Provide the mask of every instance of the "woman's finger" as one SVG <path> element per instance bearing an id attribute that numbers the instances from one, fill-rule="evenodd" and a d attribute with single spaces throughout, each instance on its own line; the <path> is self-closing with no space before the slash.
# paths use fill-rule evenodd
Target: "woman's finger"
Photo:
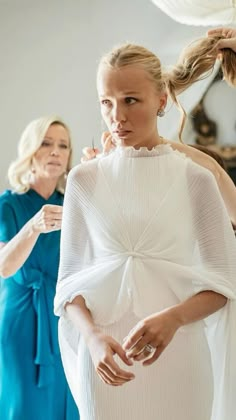
<path id="1" fill-rule="evenodd" d="M 135 361 L 140 361 L 148 359 L 146 358 L 150 359 L 153 356 L 155 351 L 156 351 L 156 347 L 151 346 L 153 347 L 153 349 L 150 353 L 150 350 L 145 348 L 144 346 L 143 352 L 142 350 L 137 356 L 133 357 L 134 362 Z"/>
<path id="2" fill-rule="evenodd" d="M 117 385 L 121 385 L 123 384 L 128 381 L 118 377 L 117 378 L 106 365 L 101 365 L 97 370 L 104 378 L 108 384 Z"/>
<path id="3" fill-rule="evenodd" d="M 84 147 L 82 150 L 82 152 L 84 155 L 88 160 L 92 159 L 96 157 L 96 149 L 94 149 L 90 147 Z"/>
<path id="4" fill-rule="evenodd" d="M 219 36 L 227 36 L 229 32 L 230 33 L 232 32 L 232 28 L 220 27 L 219 28 L 215 28 L 207 31 L 207 35 L 210 36 L 216 36 L 214 35 Z"/>
<path id="5" fill-rule="evenodd" d="M 127 351 L 126 352 L 127 357 L 132 358 L 136 356 L 144 350 L 145 346 L 149 343 L 150 339 L 149 334 L 144 334 L 137 342 L 136 344 Z"/>
<path id="6" fill-rule="evenodd" d="M 103 151 L 104 153 L 108 153 L 109 151 L 115 147 L 115 145 L 113 139 L 113 138 L 110 132 L 105 132 L 102 134 L 101 141 L 103 147 Z"/>
<path id="7" fill-rule="evenodd" d="M 147 361 L 146 359 L 143 363 L 143 366 L 147 366 L 150 365 L 156 361 L 159 357 L 165 348 L 166 347 L 159 345 L 161 346 L 158 346 L 155 352 L 152 357 L 150 357 Z"/>
<path id="8" fill-rule="evenodd" d="M 104 145 L 107 139 L 111 137 L 111 135 L 109 131 L 106 131 L 102 133 L 101 140 L 102 147 L 104 147 Z"/>
<path id="9" fill-rule="evenodd" d="M 131 331 L 126 338 L 123 344 L 123 348 L 126 352 L 132 348 L 142 337 L 145 333 L 146 326 L 139 324 L 137 324 L 134 329 L 131 330 Z"/>
<path id="10" fill-rule="evenodd" d="M 126 381 L 128 381 L 132 379 L 134 379 L 134 374 L 130 372 L 124 370 L 119 367 L 119 366 L 112 357 L 108 360 L 110 361 L 103 362 L 106 366 L 113 374 L 116 378 L 122 379 Z"/>
<path id="11" fill-rule="evenodd" d="M 217 44 L 217 48 L 220 49 L 228 48 L 233 49 L 235 48 L 235 39 L 233 39 L 227 38 L 229 39 L 224 39 L 220 40 Z"/>
<path id="12" fill-rule="evenodd" d="M 131 366 L 133 365 L 132 359 L 131 361 L 127 356 L 125 351 L 118 343 L 114 343 L 112 347 L 112 349 L 120 358 L 126 365 Z"/>

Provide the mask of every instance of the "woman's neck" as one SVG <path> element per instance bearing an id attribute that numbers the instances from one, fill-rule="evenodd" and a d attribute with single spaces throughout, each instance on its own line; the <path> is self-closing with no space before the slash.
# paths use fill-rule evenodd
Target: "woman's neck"
<path id="1" fill-rule="evenodd" d="M 57 184 L 57 180 L 52 180 L 44 179 L 46 180 L 39 179 L 41 180 L 36 180 L 30 184 L 30 188 L 34 190 L 40 195 L 44 198 L 47 199 L 52 195 L 56 188 Z"/>
<path id="2" fill-rule="evenodd" d="M 167 142 L 163 139 L 164 138 L 158 135 L 160 134 L 158 134 L 149 139 L 144 140 L 146 141 L 141 141 L 137 143 L 130 144 L 125 142 L 121 142 L 121 144 L 123 147 L 127 147 L 131 146 L 135 149 L 139 149 L 143 147 L 148 148 L 146 149 L 151 150 L 155 147 L 161 144 L 165 144 Z"/>

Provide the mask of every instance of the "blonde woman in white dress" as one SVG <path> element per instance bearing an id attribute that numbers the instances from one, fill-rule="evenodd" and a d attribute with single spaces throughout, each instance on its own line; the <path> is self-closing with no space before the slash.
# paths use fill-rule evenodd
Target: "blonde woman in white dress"
<path id="1" fill-rule="evenodd" d="M 63 362 L 68 381 L 83 420 L 233 420 L 236 389 L 236 339 L 234 334 L 236 321 L 236 248 L 234 235 L 226 209 L 213 174 L 174 149 L 158 134 L 156 119 L 163 114 L 168 93 L 178 105 L 176 96 L 212 68 L 217 56 L 216 47 L 219 37 L 213 37 L 199 42 L 185 51 L 182 61 L 169 73 L 163 72 L 159 59 L 151 52 L 140 46 L 125 44 L 103 57 L 98 68 L 97 83 L 102 115 L 118 146 L 112 151 L 73 169 L 69 175 L 63 212 L 60 267 L 54 311 L 60 316 L 59 336 Z M 229 83 L 236 84 L 236 66 L 229 69 L 230 52 L 226 50 L 224 72 Z"/>

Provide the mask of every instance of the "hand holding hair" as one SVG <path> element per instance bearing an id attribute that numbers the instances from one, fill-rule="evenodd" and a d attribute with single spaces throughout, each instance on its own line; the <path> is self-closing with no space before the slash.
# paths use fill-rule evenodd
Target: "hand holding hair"
<path id="1" fill-rule="evenodd" d="M 236 29 L 232 28 L 229 28 L 224 27 L 220 28 L 216 28 L 208 31 L 207 33 L 208 37 L 215 36 L 222 36 L 224 39 L 219 40 L 217 46 L 220 50 L 223 49 L 228 48 L 235 52 L 236 54 Z"/>

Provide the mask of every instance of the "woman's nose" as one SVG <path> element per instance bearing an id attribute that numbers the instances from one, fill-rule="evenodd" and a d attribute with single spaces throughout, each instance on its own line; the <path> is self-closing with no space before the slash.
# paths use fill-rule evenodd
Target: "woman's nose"
<path id="1" fill-rule="evenodd" d="M 59 151 L 58 147 L 54 147 L 51 152 L 50 154 L 53 156 L 55 156 L 59 155 Z"/>
<path id="2" fill-rule="evenodd" d="M 112 117 L 113 121 L 118 123 L 126 121 L 126 116 L 124 108 L 120 106 L 117 106 L 113 108 L 113 113 Z"/>

